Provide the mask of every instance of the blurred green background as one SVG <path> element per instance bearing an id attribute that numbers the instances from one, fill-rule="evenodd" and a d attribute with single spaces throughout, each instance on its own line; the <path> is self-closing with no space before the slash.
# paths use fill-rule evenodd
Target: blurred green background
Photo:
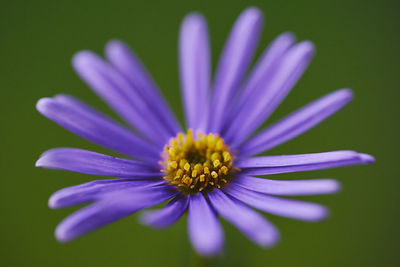
<path id="1" fill-rule="evenodd" d="M 321 1 L 317 0 L 289 1 L 124 1 L 120 0 L 108 1 L 3 1 L 0 11 L 1 142 L 0 231 L 0 266 L 196 266 L 200 264 L 219 266 L 399 266 L 399 229 L 400 178 L 395 168 L 398 160 L 399 102 L 399 8 L 396 1 L 354 0 Z M 68 132 L 40 115 L 34 108 L 38 98 L 64 93 L 76 96 L 110 114 L 108 109 L 73 72 L 70 61 L 73 54 L 82 49 L 90 49 L 102 54 L 105 43 L 112 38 L 122 39 L 132 46 L 151 72 L 177 114 L 182 118 L 177 67 L 177 37 L 180 23 L 184 15 L 191 11 L 200 11 L 207 17 L 210 29 L 214 67 L 233 21 L 240 12 L 249 5 L 256 5 L 265 12 L 265 28 L 258 51 L 258 55 L 275 36 L 284 31 L 293 31 L 300 40 L 309 39 L 316 43 L 317 53 L 308 71 L 270 120 L 275 120 L 306 103 L 335 89 L 349 87 L 354 89 L 356 97 L 350 105 L 327 121 L 300 137 L 272 150 L 270 154 L 287 154 L 352 149 L 374 155 L 378 161 L 375 165 L 350 167 L 339 169 L 273 176 L 277 179 L 317 178 L 334 177 L 342 183 L 344 189 L 339 194 L 302 198 L 325 204 L 331 209 L 331 216 L 324 223 L 312 224 L 266 215 L 280 229 L 283 240 L 274 248 L 265 251 L 252 243 L 225 221 L 226 247 L 224 254 L 213 262 L 201 262 L 192 250 L 187 237 L 185 219 L 165 231 L 154 231 L 138 224 L 134 215 L 68 244 L 59 244 L 53 237 L 54 228 L 60 220 L 72 212 L 75 208 L 52 211 L 47 206 L 47 199 L 53 192 L 63 187 L 83 183 L 95 178 L 85 175 L 34 168 L 34 162 L 43 151 L 60 145 L 105 151 Z"/>

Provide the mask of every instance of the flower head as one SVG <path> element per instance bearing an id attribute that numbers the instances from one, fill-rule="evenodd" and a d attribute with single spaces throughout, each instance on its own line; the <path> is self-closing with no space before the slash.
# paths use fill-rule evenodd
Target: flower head
<path id="1" fill-rule="evenodd" d="M 41 155 L 35 166 L 65 170 L 93 175 L 109 176 L 114 179 L 98 180 L 62 189 L 52 195 L 49 201 L 50 208 L 61 208 L 86 203 L 91 203 L 63 220 L 56 229 L 56 238 L 62 242 L 66 242 L 141 210 L 169 201 L 162 209 L 145 211 L 141 215 L 141 223 L 160 229 L 172 225 L 187 211 L 190 240 L 197 252 L 204 255 L 217 254 L 223 246 L 223 232 L 217 217 L 225 218 L 256 243 L 264 247 L 273 246 L 279 239 L 278 229 L 252 208 L 277 215 L 307 221 L 317 221 L 326 217 L 327 211 L 322 205 L 280 197 L 334 193 L 339 189 L 338 181 L 326 179 L 286 181 L 260 178 L 254 176 L 314 170 L 374 162 L 373 156 L 352 151 L 344 151 L 278 156 L 254 156 L 259 153 L 279 145 L 307 131 L 346 105 L 353 97 L 351 90 L 341 89 L 316 100 L 266 128 L 255 133 L 286 96 L 305 70 L 315 52 L 312 43 L 305 41 L 296 44 L 292 34 L 284 33 L 274 40 L 250 72 L 246 75 L 261 32 L 262 14 L 257 8 L 248 8 L 237 19 L 227 41 L 212 82 L 210 76 L 210 57 L 207 28 L 204 18 L 198 14 L 189 14 L 183 21 L 179 42 L 180 75 L 187 130 L 183 130 L 147 72 L 134 54 L 120 41 L 111 41 L 106 48 L 106 61 L 89 51 L 80 52 L 73 58 L 73 66 L 80 76 L 128 125 L 123 125 L 70 96 L 64 95 L 41 99 L 37 104 L 38 111 L 68 130 L 90 141 L 127 157 L 114 157 L 77 148 L 59 148 L 50 150 Z"/>

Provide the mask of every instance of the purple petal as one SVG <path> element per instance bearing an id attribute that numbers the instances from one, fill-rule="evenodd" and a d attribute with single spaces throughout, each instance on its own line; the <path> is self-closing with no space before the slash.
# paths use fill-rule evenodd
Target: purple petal
<path id="1" fill-rule="evenodd" d="M 57 239 L 61 242 L 67 242 L 94 230 L 123 218 L 141 209 L 156 205 L 165 201 L 176 195 L 176 191 L 171 190 L 169 187 L 161 187 L 156 190 L 152 188 L 139 191 L 137 189 L 127 190 L 123 192 L 111 193 L 98 202 L 82 209 L 74 213 L 65 219 L 57 226 L 55 234 Z"/>
<path id="2" fill-rule="evenodd" d="M 175 223 L 184 213 L 188 205 L 189 201 L 189 197 L 183 196 L 178 196 L 173 199 L 164 207 L 162 209 L 149 211 L 144 211 L 141 215 L 140 219 L 142 223 L 151 227 L 161 229 L 169 226 Z"/>
<path id="3" fill-rule="evenodd" d="M 117 152 L 142 159 L 154 161 L 158 158 L 161 149 L 156 148 L 156 146 L 151 145 L 128 130 L 115 121 L 101 113 L 84 104 L 71 96 L 63 95 L 58 95 L 53 98 L 44 98 L 39 100 L 36 106 L 38 111 L 46 117 L 52 120 L 61 126 L 74 133 L 86 139 L 99 145 Z"/>
<path id="4" fill-rule="evenodd" d="M 236 21 L 233 27 L 226 43 L 221 57 L 217 69 L 213 88 L 214 90 L 211 101 L 212 112 L 209 114 L 210 124 L 209 132 L 218 132 L 227 113 L 226 111 L 230 100 L 239 86 L 243 78 L 252 59 L 260 35 L 262 23 L 262 13 L 256 8 L 252 7 L 245 10 Z"/>
<path id="5" fill-rule="evenodd" d="M 268 150 L 293 138 L 301 134 L 315 126 L 339 110 L 352 100 L 353 94 L 351 90 L 347 89 L 341 89 L 327 95 L 305 106 L 269 127 L 250 140 L 240 148 L 240 155 L 253 155 Z"/>
<path id="6" fill-rule="evenodd" d="M 161 176 L 161 174 L 154 165 L 153 167 L 141 162 L 109 156 L 81 149 L 69 148 L 56 148 L 44 152 L 36 163 L 36 167 L 41 167 L 64 170 L 81 173 L 96 175 L 131 178 L 137 178 Z"/>
<path id="7" fill-rule="evenodd" d="M 308 221 L 319 221 L 325 218 L 328 214 L 326 208 L 318 204 L 301 201 L 284 199 L 270 196 L 252 191 L 236 185 L 230 183 L 229 187 L 224 188 L 224 192 L 243 202 L 248 205 L 265 212 L 280 216 L 301 220 Z"/>
<path id="8" fill-rule="evenodd" d="M 174 134 L 182 130 L 169 106 L 153 81 L 150 75 L 140 61 L 129 47 L 120 41 L 114 40 L 107 44 L 105 53 L 108 60 L 127 80 L 140 94 L 146 102 L 159 117 L 162 118 L 161 122 L 165 124 Z"/>
<path id="9" fill-rule="evenodd" d="M 251 99 L 241 111 L 229 127 L 227 131 L 224 135 L 225 139 L 232 145 L 236 147 L 237 146 L 247 139 L 247 137 L 261 125 L 277 107 L 290 91 L 307 67 L 311 59 L 314 52 L 314 47 L 312 43 L 307 41 L 304 41 L 292 47 L 285 55 L 273 76 L 266 84 L 259 84 L 264 89 L 258 94 L 254 94 Z"/>
<path id="10" fill-rule="evenodd" d="M 297 180 L 271 180 L 263 178 L 252 177 L 250 176 L 240 175 L 234 182 L 235 184 L 250 190 L 258 192 L 263 193 L 274 195 L 289 196 L 310 195 L 319 194 L 326 194 L 333 193 L 337 192 L 340 188 L 340 184 L 336 180 L 330 179 Z"/>
<path id="11" fill-rule="evenodd" d="M 253 241 L 263 247 L 269 247 L 275 245 L 279 239 L 279 233 L 275 226 L 268 221 L 256 212 L 244 205 L 240 202 L 227 196 L 221 190 L 216 190 L 208 194 L 211 203 L 218 213 L 218 214 L 229 221 Z"/>
<path id="12" fill-rule="evenodd" d="M 168 139 L 175 134 L 167 130 L 163 125 L 160 118 L 156 116 L 152 110 L 152 107 L 145 102 L 136 89 L 131 86 L 123 76 L 94 53 L 87 51 L 82 51 L 75 55 L 73 59 L 73 65 L 78 74 L 86 81 L 97 94 L 127 122 L 145 136 L 158 145 L 163 146 Z"/>
<path id="13" fill-rule="evenodd" d="M 124 190 L 132 188 L 138 188 L 138 190 L 147 187 L 151 187 L 160 185 L 165 184 L 165 181 L 158 179 L 150 179 L 142 180 L 122 178 L 123 179 L 117 179 L 97 180 L 82 184 L 61 189 L 52 195 L 49 200 L 49 207 L 55 209 L 68 207 L 89 202 L 96 201 L 100 200 L 103 195 L 108 193 L 113 192 Z"/>
<path id="14" fill-rule="evenodd" d="M 186 124 L 188 128 L 199 129 L 201 122 L 207 108 L 207 100 L 210 83 L 210 63 L 209 40 L 206 22 L 202 16 L 198 14 L 189 14 L 184 20 L 181 27 L 179 45 L 180 73 L 182 93 L 186 119 Z"/>
<path id="15" fill-rule="evenodd" d="M 241 110 L 246 108 L 252 97 L 263 93 L 265 84 L 267 84 L 272 78 L 289 48 L 295 43 L 295 37 L 290 33 L 283 33 L 276 38 L 268 47 L 261 58 L 250 73 L 250 75 L 243 88 L 242 92 L 237 92 L 235 101 L 230 106 L 231 113 L 228 120 L 227 125 L 238 116 L 236 115 L 241 112 Z"/>
<path id="16" fill-rule="evenodd" d="M 271 156 L 264 156 L 240 159 L 236 164 L 236 166 L 242 169 L 244 174 L 260 175 L 275 174 L 280 173 L 295 172 L 316 170 L 332 168 L 352 165 L 365 164 L 369 164 L 374 162 L 374 158 L 367 154 L 358 153 L 353 151 L 334 151 L 332 152 L 293 155 Z"/>
<path id="17" fill-rule="evenodd" d="M 219 253 L 223 246 L 224 239 L 223 235 L 223 231 L 221 226 L 215 213 L 207 202 L 201 193 L 194 195 L 190 195 L 190 202 L 188 212 L 188 231 L 191 242 L 194 247 L 199 254 L 207 256 L 212 255 Z"/>

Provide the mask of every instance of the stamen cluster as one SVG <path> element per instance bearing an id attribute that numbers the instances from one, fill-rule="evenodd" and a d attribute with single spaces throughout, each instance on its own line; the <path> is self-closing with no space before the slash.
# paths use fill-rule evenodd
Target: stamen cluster
<path id="1" fill-rule="evenodd" d="M 165 173 L 164 179 L 168 181 L 171 185 L 176 185 L 182 191 L 187 194 L 210 190 L 215 187 L 220 188 L 224 186 L 231 178 L 233 173 L 232 161 L 232 157 L 222 138 L 218 135 L 212 133 L 205 135 L 199 131 L 194 139 L 193 132 L 190 128 L 186 134 L 180 133 L 175 137 L 170 139 L 169 143 L 164 148 L 163 159 L 165 160 L 159 163 L 163 166 L 162 172 Z"/>

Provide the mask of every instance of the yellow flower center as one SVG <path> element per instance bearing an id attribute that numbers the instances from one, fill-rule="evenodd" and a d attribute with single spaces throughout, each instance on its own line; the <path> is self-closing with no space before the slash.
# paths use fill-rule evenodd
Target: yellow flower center
<path id="1" fill-rule="evenodd" d="M 176 185 L 180 190 L 186 194 L 194 193 L 211 190 L 215 187 L 220 188 L 224 186 L 232 177 L 234 168 L 232 166 L 233 162 L 232 154 L 229 152 L 228 147 L 220 136 L 212 133 L 205 135 L 197 131 L 197 137 L 194 139 L 193 132 L 190 128 L 186 134 L 180 133 L 175 137 L 170 139 L 169 143 L 164 148 L 163 159 L 160 163 L 163 168 L 162 170 L 165 174 L 164 179 L 168 181 L 170 185 Z"/>

